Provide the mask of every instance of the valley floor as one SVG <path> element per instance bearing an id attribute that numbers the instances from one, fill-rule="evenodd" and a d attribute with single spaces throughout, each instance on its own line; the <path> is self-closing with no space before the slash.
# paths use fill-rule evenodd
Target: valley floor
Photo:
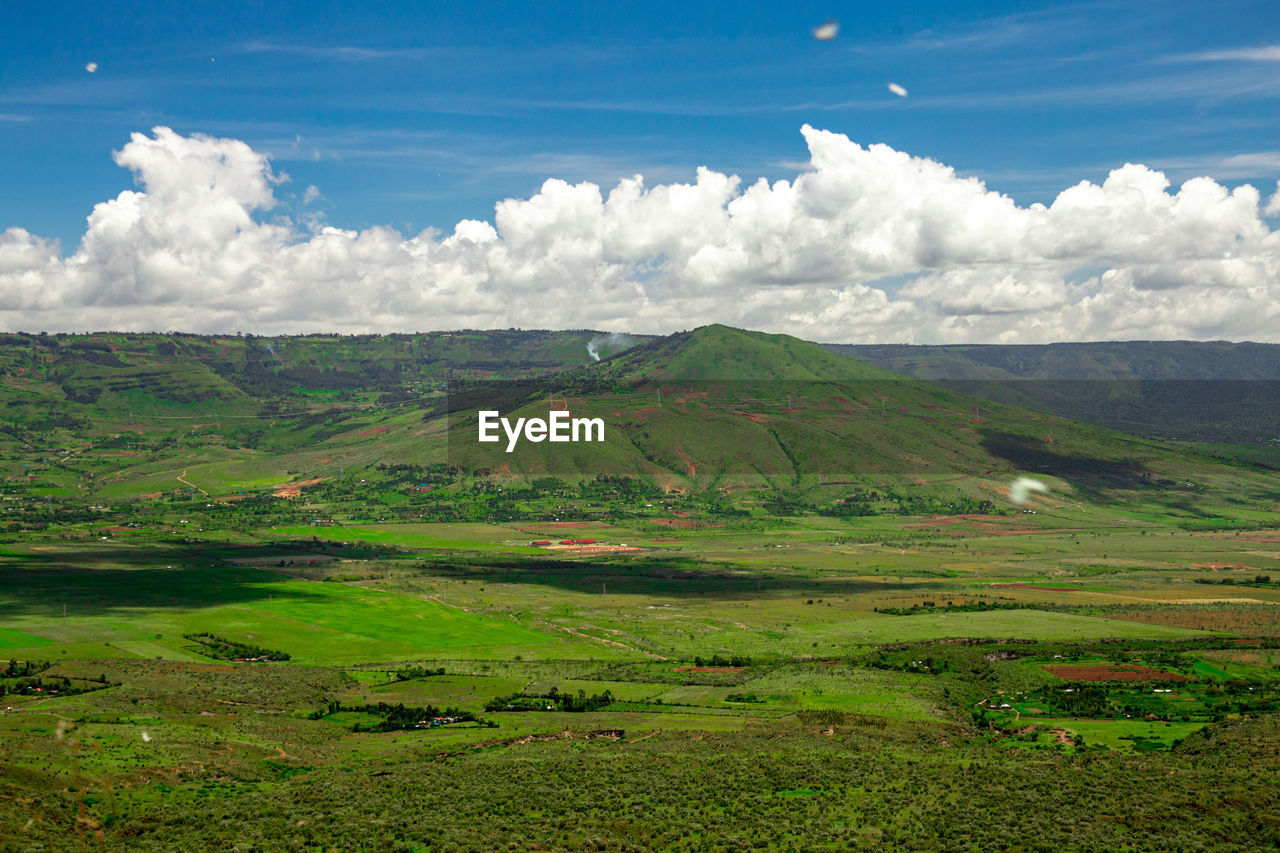
<path id="1" fill-rule="evenodd" d="M 1280 637 L 1280 531 L 1206 533 L 1157 527 L 1142 519 L 1079 519 L 1072 508 L 1046 505 L 1034 516 L 734 520 L 681 527 L 647 521 L 481 524 L 377 524 L 184 531 L 186 542 L 146 525 L 120 529 L 107 541 L 64 530 L 0 546 L 0 687 L 0 849 L 474 850 L 1007 849 L 1273 849 L 1280 841 Z M 639 549 L 602 554 L 530 545 L 570 538 Z"/>

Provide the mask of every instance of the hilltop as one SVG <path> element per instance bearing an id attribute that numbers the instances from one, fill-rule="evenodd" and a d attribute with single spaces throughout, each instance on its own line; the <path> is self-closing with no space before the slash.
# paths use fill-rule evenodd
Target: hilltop
<path id="1" fill-rule="evenodd" d="M 903 378 L 899 374 L 835 354 L 813 344 L 788 335 L 753 332 L 715 324 L 692 330 L 654 339 L 604 360 L 597 369 L 598 374 L 620 380 L 638 379 L 692 381 L 804 381 L 837 382 Z"/>

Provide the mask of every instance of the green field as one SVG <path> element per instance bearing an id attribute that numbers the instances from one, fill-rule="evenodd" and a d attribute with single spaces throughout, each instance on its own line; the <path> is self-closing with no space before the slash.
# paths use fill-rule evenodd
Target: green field
<path id="1" fill-rule="evenodd" d="M 1112 749 L 1131 750 L 1137 745 L 1168 748 L 1188 735 L 1203 728 L 1204 723 L 1157 722 L 1124 720 L 1120 721 L 1071 720 L 1045 721 L 1045 725 L 1059 726 L 1071 735 L 1081 735 L 1086 745 L 1101 745 Z"/>
<path id="2" fill-rule="evenodd" d="M 287 578 L 258 568 L 222 568 L 43 573 L 14 596 L 13 586 L 0 593 L 8 627 L 0 636 L 10 653 L 103 658 L 130 656 L 193 660 L 204 659 L 197 651 L 193 657 L 184 633 L 208 632 L 286 652 L 297 661 L 325 664 L 418 659 L 431 656 L 508 657 L 513 654 L 549 657 L 609 656 L 570 636 L 556 636 L 501 618 L 480 615 L 430 599 L 404 596 L 336 583 L 323 583 Z"/>
<path id="3" fill-rule="evenodd" d="M 50 640 L 46 638 L 32 635 L 8 628 L 0 628 L 0 649 L 34 649 L 49 644 Z"/>

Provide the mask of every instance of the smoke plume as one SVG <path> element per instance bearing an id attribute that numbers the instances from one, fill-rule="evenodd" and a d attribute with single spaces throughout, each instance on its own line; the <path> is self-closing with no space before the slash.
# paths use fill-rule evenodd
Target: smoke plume
<path id="1" fill-rule="evenodd" d="M 637 341 L 627 334 L 618 332 L 594 336 L 586 345 L 588 353 L 595 362 L 600 361 L 602 352 L 607 356 L 616 354 L 635 345 Z"/>
<path id="2" fill-rule="evenodd" d="M 1049 491 L 1048 486 L 1041 482 L 1033 479 L 1023 477 L 1015 480 L 1009 487 L 1009 498 L 1015 505 L 1022 506 L 1027 502 L 1032 492 L 1045 493 Z"/>

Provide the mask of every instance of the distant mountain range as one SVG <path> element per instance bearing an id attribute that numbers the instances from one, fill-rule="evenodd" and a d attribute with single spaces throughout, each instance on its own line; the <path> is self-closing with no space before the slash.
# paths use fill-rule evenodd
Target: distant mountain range
<path id="1" fill-rule="evenodd" d="M 1112 381 L 1117 380 L 1257 380 L 1280 381 L 1280 344 L 1171 341 L 1057 343 L 1041 345 L 872 345 L 822 344 L 827 350 L 863 360 L 905 375 L 928 380 L 1011 380 L 1015 379 Z"/>
<path id="2" fill-rule="evenodd" d="M 1175 341 L 1171 342 L 1112 342 L 1033 345 L 824 345 L 826 349 L 906 375 L 932 381 L 956 391 L 1140 434 L 1180 440 L 1265 446 L 1280 443 L 1280 344 Z"/>

